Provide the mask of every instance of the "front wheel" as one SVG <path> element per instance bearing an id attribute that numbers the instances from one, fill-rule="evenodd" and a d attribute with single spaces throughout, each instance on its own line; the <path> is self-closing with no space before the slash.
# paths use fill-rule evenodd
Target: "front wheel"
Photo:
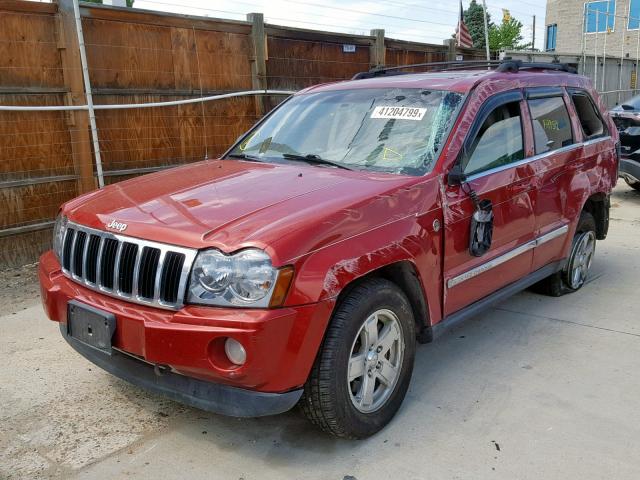
<path id="1" fill-rule="evenodd" d="M 408 388 L 412 372 L 415 353 L 415 326 L 410 304 L 403 292 L 393 283 L 383 279 L 370 279 L 355 287 L 337 306 L 309 378 L 305 385 L 301 405 L 303 412 L 311 421 L 322 429 L 336 436 L 346 438 L 365 438 L 382 429 L 393 417 L 400 407 Z"/>

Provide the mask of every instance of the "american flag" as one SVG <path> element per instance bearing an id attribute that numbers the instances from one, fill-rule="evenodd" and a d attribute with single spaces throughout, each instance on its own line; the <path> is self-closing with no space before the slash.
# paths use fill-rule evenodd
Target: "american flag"
<path id="1" fill-rule="evenodd" d="M 464 22 L 462 1 L 460 1 L 460 14 L 458 24 L 456 30 L 456 43 L 457 47 L 470 48 L 474 45 L 468 29 Z"/>

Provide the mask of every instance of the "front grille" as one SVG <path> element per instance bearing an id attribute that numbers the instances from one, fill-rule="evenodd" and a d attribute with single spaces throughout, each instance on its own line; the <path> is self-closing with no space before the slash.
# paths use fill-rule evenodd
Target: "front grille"
<path id="1" fill-rule="evenodd" d="M 122 236 L 70 223 L 65 234 L 61 261 L 63 272 L 73 280 L 90 288 L 118 298 L 123 298 L 133 302 L 174 309 L 180 308 L 183 304 L 190 269 L 196 254 L 195 250 Z"/>

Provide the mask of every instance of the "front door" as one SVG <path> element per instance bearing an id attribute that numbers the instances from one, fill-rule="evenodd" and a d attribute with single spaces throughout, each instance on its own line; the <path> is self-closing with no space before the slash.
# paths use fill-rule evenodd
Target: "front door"
<path id="1" fill-rule="evenodd" d="M 517 90 L 497 95 L 486 101 L 476 118 L 465 141 L 465 154 L 461 156 L 458 164 L 467 179 L 463 184 L 446 187 L 445 196 L 444 315 L 449 315 L 530 273 L 533 255 L 535 222 L 532 199 L 535 194 L 534 171 L 525 159 L 531 148 L 526 148 L 523 112 L 523 97 L 521 91 Z M 493 211 L 493 236 L 490 249 L 480 257 L 473 256 L 469 249 L 471 219 L 476 207 L 469 194 L 471 188 L 480 200 L 490 200 Z"/>

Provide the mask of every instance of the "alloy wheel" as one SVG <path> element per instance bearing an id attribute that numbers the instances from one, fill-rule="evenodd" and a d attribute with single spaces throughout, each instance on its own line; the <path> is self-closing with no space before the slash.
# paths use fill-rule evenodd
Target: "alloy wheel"
<path id="1" fill-rule="evenodd" d="M 580 234 L 575 243 L 571 257 L 567 274 L 567 280 L 570 288 L 575 290 L 580 288 L 585 282 L 592 262 L 595 251 L 596 238 L 594 231 L 590 231 Z"/>
<path id="2" fill-rule="evenodd" d="M 398 317 L 391 310 L 383 309 L 376 311 L 365 320 L 357 334 L 352 345 L 348 368 L 348 386 L 351 400 L 356 409 L 363 413 L 370 413 L 379 409 L 387 402 L 394 390 L 401 371 L 405 345 L 401 326 Z"/>

